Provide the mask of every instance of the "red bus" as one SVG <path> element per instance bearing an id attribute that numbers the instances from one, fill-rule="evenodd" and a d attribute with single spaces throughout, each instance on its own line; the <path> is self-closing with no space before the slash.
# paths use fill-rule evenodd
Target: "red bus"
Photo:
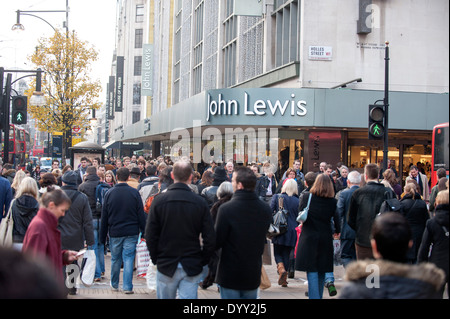
<path id="1" fill-rule="evenodd" d="M 432 156 L 431 179 L 431 187 L 435 186 L 437 182 L 437 177 L 436 173 L 439 168 L 445 168 L 447 173 L 447 179 L 449 176 L 449 122 L 437 125 L 433 128 L 432 147 Z"/>
<path id="2" fill-rule="evenodd" d="M 27 150 L 31 143 L 31 140 L 28 132 L 21 128 L 13 124 L 10 124 L 9 137 L 9 161 L 7 162 L 14 163 L 16 166 L 21 167 L 25 166 L 25 161 L 27 157 Z"/>

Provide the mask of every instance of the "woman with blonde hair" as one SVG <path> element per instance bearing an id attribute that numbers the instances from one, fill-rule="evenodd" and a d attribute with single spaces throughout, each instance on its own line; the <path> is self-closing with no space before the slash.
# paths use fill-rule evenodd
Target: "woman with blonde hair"
<path id="1" fill-rule="evenodd" d="M 277 265 L 277 271 L 279 276 L 278 283 L 283 287 L 287 287 L 287 279 L 288 273 L 286 269 L 289 269 L 290 260 L 294 258 L 294 251 L 297 240 L 297 233 L 296 228 L 298 225 L 296 219 L 298 215 L 298 209 L 299 203 L 297 182 L 293 179 L 287 179 L 282 187 L 281 194 L 277 194 L 272 197 L 271 206 L 273 216 L 282 207 L 286 210 L 287 214 L 288 229 L 287 232 L 272 239 L 275 260 Z"/>
<path id="2" fill-rule="evenodd" d="M 417 256 L 420 244 L 421 244 L 423 233 L 425 229 L 427 221 L 430 218 L 427 205 L 425 201 L 421 197 L 417 190 L 416 184 L 412 183 L 406 183 L 403 196 L 400 202 L 402 207 L 403 213 L 407 220 L 410 226 L 412 233 L 413 247 L 408 251 L 407 258 L 410 263 L 415 264 L 417 260 Z"/>
<path id="3" fill-rule="evenodd" d="M 117 182 L 115 176 L 112 170 L 109 170 L 105 172 L 105 183 L 109 184 L 112 188 Z"/>
<path id="4" fill-rule="evenodd" d="M 21 170 L 18 170 L 15 174 L 13 181 L 11 185 L 12 190 L 13 194 L 13 198 L 14 197 L 17 192 L 22 181 L 26 176 L 25 172 Z"/>
<path id="5" fill-rule="evenodd" d="M 325 281 L 325 274 L 333 272 L 334 268 L 334 259 L 333 236 L 331 224 L 331 220 L 334 219 L 335 233 L 340 233 L 340 222 L 336 210 L 337 201 L 334 197 L 335 194 L 332 182 L 328 175 L 324 174 L 319 174 L 310 190 L 309 194 L 302 197 L 299 207 L 300 212 L 307 207 L 309 199 L 311 197 L 307 220 L 303 222 L 302 229 L 298 242 L 296 258 L 296 270 L 307 272 L 308 286 L 308 295 L 310 299 L 320 299 L 322 298 Z"/>
<path id="6" fill-rule="evenodd" d="M 31 221 L 36 215 L 39 209 L 39 205 L 38 201 L 39 197 L 39 190 L 35 179 L 26 176 L 22 181 L 16 193 L 16 197 L 11 206 L 12 212 L 12 217 L 14 222 L 13 231 L 13 247 L 19 250 L 21 250 L 24 237 L 29 225 Z"/>

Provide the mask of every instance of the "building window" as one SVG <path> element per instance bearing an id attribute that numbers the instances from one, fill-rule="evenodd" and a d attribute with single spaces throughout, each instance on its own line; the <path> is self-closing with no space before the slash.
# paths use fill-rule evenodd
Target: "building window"
<path id="1" fill-rule="evenodd" d="M 300 12 L 299 13 L 300 8 L 298 4 L 298 0 L 275 0 L 275 10 L 272 14 L 272 19 L 274 19 L 275 31 L 275 66 L 277 67 L 285 65 L 299 60 L 299 52 L 300 44 L 299 40 Z"/>
<path id="2" fill-rule="evenodd" d="M 142 56 L 135 56 L 134 59 L 134 76 L 141 76 L 142 72 Z"/>
<path id="3" fill-rule="evenodd" d="M 141 119 L 141 112 L 139 111 L 133 111 L 132 125 L 133 124 L 134 124 L 140 121 Z"/>
<path id="4" fill-rule="evenodd" d="M 144 22 L 144 16 L 145 12 L 144 5 L 136 5 L 136 23 L 139 23 Z"/>
<path id="5" fill-rule="evenodd" d="M 178 10 L 175 17 L 175 24 L 174 49 L 174 67 L 173 72 L 174 76 L 173 77 L 174 81 L 173 86 L 173 104 L 178 104 L 180 100 L 180 92 L 181 70 L 181 52 L 182 38 L 181 40 L 182 32 L 181 26 L 182 24 L 182 5 L 181 1 L 178 1 Z"/>
<path id="6" fill-rule="evenodd" d="M 226 15 L 223 24 L 224 37 L 223 56 L 224 63 L 223 64 L 223 81 L 224 87 L 230 87 L 236 84 L 236 67 L 237 63 L 236 59 L 237 55 L 237 25 L 237 17 L 233 15 L 234 5 L 234 0 L 226 0 L 225 2 L 226 8 L 225 13 Z"/>
<path id="7" fill-rule="evenodd" d="M 196 0 L 195 3 L 196 4 L 194 14 L 194 33 L 193 64 L 193 95 L 200 93 L 202 91 L 203 63 L 203 31 L 204 9 L 204 0 Z"/>
<path id="8" fill-rule="evenodd" d="M 141 103 L 141 83 L 135 83 L 133 86 L 133 105 L 140 105 Z"/>
<path id="9" fill-rule="evenodd" d="M 136 29 L 135 32 L 135 48 L 143 48 L 143 29 Z"/>

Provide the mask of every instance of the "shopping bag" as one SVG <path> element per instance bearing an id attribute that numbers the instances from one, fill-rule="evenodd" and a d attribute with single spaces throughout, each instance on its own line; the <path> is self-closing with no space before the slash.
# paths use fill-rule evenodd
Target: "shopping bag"
<path id="1" fill-rule="evenodd" d="M 157 269 L 156 265 L 153 264 L 151 260 L 150 259 L 148 267 L 146 271 L 146 277 L 147 287 L 149 290 L 153 290 L 156 291 L 156 285 Z"/>
<path id="2" fill-rule="evenodd" d="M 337 266 L 342 264 L 341 255 L 341 241 L 338 239 L 333 239 L 334 255 L 334 265 L 336 265 Z"/>
<path id="3" fill-rule="evenodd" d="M 137 244 L 136 249 L 136 273 L 138 277 L 145 277 L 149 266 L 150 261 L 150 257 L 149 253 L 145 239 L 141 239 L 139 243 Z"/>
<path id="4" fill-rule="evenodd" d="M 94 282 L 95 273 L 96 265 L 96 256 L 94 250 L 87 250 L 84 254 L 81 266 L 80 278 L 82 283 L 86 286 L 92 286 Z"/>
<path id="5" fill-rule="evenodd" d="M 13 246 L 13 236 L 12 232 L 13 232 L 14 221 L 12 215 L 12 210 L 13 202 L 15 201 L 12 201 L 9 208 L 7 215 L 1 220 L 0 229 L 0 246 L 7 247 L 9 248 Z"/>

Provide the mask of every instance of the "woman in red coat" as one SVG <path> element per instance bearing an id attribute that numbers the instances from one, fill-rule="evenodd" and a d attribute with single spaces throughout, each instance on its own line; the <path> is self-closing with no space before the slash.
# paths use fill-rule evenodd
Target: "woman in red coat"
<path id="1" fill-rule="evenodd" d="M 64 282 L 63 271 L 63 264 L 66 265 L 70 264 L 77 259 L 77 252 L 73 251 L 61 250 L 61 239 L 60 232 L 57 228 L 58 223 L 58 219 L 64 215 L 71 205 L 71 201 L 63 191 L 59 189 L 51 189 L 41 196 L 41 207 L 36 215 L 31 222 L 27 230 L 23 243 L 22 251 L 32 257 L 43 259 L 48 263 L 54 266 L 53 270 L 56 276 L 60 280 L 62 285 Z"/>

